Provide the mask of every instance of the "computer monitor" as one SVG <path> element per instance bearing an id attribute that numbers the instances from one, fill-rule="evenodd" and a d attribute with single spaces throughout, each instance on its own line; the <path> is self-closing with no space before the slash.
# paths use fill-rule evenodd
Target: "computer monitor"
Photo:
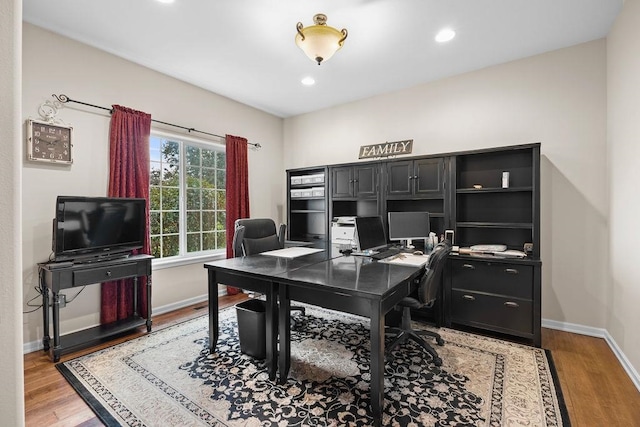
<path id="1" fill-rule="evenodd" d="M 388 212 L 389 240 L 394 241 L 401 241 L 407 247 L 412 247 L 412 239 L 428 239 L 430 231 L 429 212 Z"/>
<path id="2" fill-rule="evenodd" d="M 387 242 L 383 222 L 382 217 L 378 216 L 371 216 L 367 217 L 355 217 L 355 232 L 357 251 L 376 250 L 387 246 Z"/>

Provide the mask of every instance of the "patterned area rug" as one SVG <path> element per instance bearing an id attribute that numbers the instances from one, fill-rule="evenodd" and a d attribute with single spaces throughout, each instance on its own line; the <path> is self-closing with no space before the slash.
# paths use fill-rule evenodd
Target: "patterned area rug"
<path id="1" fill-rule="evenodd" d="M 292 365 L 287 383 L 280 385 L 268 380 L 264 363 L 240 352 L 235 308 L 220 311 L 221 331 L 216 354 L 208 355 L 208 318 L 203 316 L 58 365 L 60 371 L 107 426 L 368 426 L 374 423 L 369 416 L 369 342 L 368 319 L 308 306 L 306 315 L 297 317 L 292 334 Z M 443 361 L 442 367 L 435 367 L 424 352 L 412 343 L 400 346 L 387 359 L 385 365 L 385 399 L 382 426 L 568 426 L 569 422 L 550 356 L 544 350 L 448 329 L 440 328 L 445 344 L 436 348 Z"/>

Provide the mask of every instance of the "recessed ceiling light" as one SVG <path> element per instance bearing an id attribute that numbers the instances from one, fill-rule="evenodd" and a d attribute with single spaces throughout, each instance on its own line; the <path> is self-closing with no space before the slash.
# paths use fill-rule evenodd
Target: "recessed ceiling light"
<path id="1" fill-rule="evenodd" d="M 168 4 L 172 3 L 176 0 L 157 0 L 158 2 Z"/>
<path id="2" fill-rule="evenodd" d="M 455 31 L 450 28 L 444 28 L 435 36 L 435 40 L 440 43 L 447 42 L 453 39 L 456 35 Z"/>
<path id="3" fill-rule="evenodd" d="M 305 77 L 301 80 L 301 82 L 302 84 L 306 86 L 311 86 L 315 84 L 315 80 L 313 77 L 309 76 Z"/>

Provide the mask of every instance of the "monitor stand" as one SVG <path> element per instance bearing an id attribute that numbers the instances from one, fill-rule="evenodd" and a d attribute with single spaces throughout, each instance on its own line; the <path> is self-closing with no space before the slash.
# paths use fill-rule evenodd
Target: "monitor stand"
<path id="1" fill-rule="evenodd" d="M 402 245 L 404 249 L 408 249 L 410 250 L 415 249 L 415 247 L 412 243 L 412 239 L 408 239 L 401 242 L 403 242 L 403 245 Z"/>

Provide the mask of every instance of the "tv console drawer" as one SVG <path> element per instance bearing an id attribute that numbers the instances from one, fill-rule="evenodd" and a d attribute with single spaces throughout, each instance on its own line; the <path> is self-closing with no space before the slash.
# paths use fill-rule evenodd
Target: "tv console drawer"
<path id="1" fill-rule="evenodd" d="M 73 286 L 78 286 L 103 282 L 138 276 L 140 274 L 137 263 L 133 262 L 107 266 L 77 270 L 73 272 Z"/>
<path id="2" fill-rule="evenodd" d="M 452 284 L 452 288 L 509 296 L 526 299 L 533 299 L 533 267 L 529 265 L 503 263 L 502 262 L 465 260 L 451 260 Z"/>

